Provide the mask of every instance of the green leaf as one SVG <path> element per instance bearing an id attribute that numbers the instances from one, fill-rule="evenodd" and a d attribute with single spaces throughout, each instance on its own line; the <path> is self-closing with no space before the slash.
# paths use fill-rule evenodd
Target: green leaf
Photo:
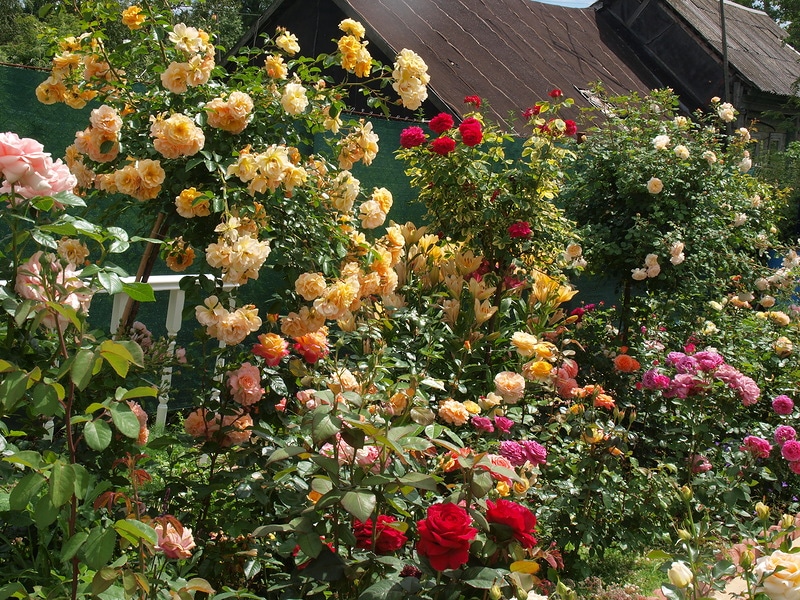
<path id="1" fill-rule="evenodd" d="M 140 386 L 127 391 L 121 396 L 120 400 L 127 400 L 137 398 L 147 397 L 156 398 L 158 391 L 155 387 L 147 386 Z"/>
<path id="2" fill-rule="evenodd" d="M 123 283 L 121 279 L 117 274 L 112 272 L 103 271 L 98 273 L 97 278 L 101 285 L 109 295 L 114 295 L 123 291 Z"/>
<path id="3" fill-rule="evenodd" d="M 70 377 L 78 389 L 82 391 L 88 386 L 92 376 L 92 372 L 95 362 L 95 355 L 91 350 L 85 349 L 80 349 L 76 354 L 70 368 Z"/>
<path id="4" fill-rule="evenodd" d="M 99 352 L 101 357 L 106 360 L 120 377 L 126 377 L 130 366 L 135 360 L 126 346 L 121 343 L 110 340 L 106 340 L 99 346 Z"/>
<path id="5" fill-rule="evenodd" d="M 107 422 L 101 419 L 87 422 L 84 427 L 84 437 L 89 447 L 97 451 L 101 451 L 108 447 L 112 438 L 112 431 Z"/>
<path id="6" fill-rule="evenodd" d="M 418 489 L 422 489 L 430 491 L 436 491 L 438 485 L 436 480 L 431 476 L 426 474 L 415 472 L 410 472 L 403 476 L 397 479 L 399 483 L 405 486 L 410 486 Z"/>
<path id="7" fill-rule="evenodd" d="M 22 584 L 18 582 L 13 582 L 0 587 L 0 600 L 6 600 L 12 597 L 24 597 L 28 596 L 27 592 Z M 21 596 L 18 594 L 22 594 Z"/>
<path id="8" fill-rule="evenodd" d="M 73 465 L 61 462 L 56 462 L 53 466 L 50 477 L 50 494 L 52 502 L 55 507 L 59 507 L 67 503 L 74 496 L 76 474 Z"/>
<path id="9" fill-rule="evenodd" d="M 653 550 L 647 553 L 646 557 L 651 560 L 660 562 L 664 562 L 672 560 L 673 556 L 661 550 Z"/>
<path id="10" fill-rule="evenodd" d="M 68 191 L 63 191 L 55 194 L 52 197 L 61 204 L 66 206 L 85 207 L 86 205 L 84 199 Z"/>
<path id="11" fill-rule="evenodd" d="M 36 501 L 33 516 L 34 522 L 39 529 L 45 529 L 54 523 L 57 518 L 60 509 L 54 506 L 49 496 L 46 495 L 41 497 Z"/>
<path id="12" fill-rule="evenodd" d="M 474 588 L 483 589 L 489 589 L 500 580 L 502 580 L 502 575 L 494 569 L 482 567 L 472 567 L 464 570 L 461 575 L 461 581 Z"/>
<path id="13" fill-rule="evenodd" d="M 39 473 L 35 473 L 28 474 L 18 481 L 9 496 L 9 504 L 11 509 L 19 511 L 25 510 L 30 502 L 36 497 L 39 491 L 46 482 L 46 478 Z"/>
<path id="14" fill-rule="evenodd" d="M 272 452 L 266 462 L 267 465 L 290 458 L 299 454 L 309 452 L 305 447 L 287 447 L 285 448 L 279 448 Z"/>
<path id="15" fill-rule="evenodd" d="M 118 431 L 127 437 L 133 439 L 137 439 L 139 434 L 140 426 L 138 419 L 125 402 L 117 402 L 112 404 L 110 410 L 113 422 Z"/>
<path id="16" fill-rule="evenodd" d="M 25 450 L 16 452 L 7 456 L 2 459 L 8 462 L 25 466 L 34 469 L 39 469 L 42 464 L 42 456 L 37 452 L 33 450 Z"/>
<path id="17" fill-rule="evenodd" d="M 311 431 L 312 433 L 312 438 L 316 444 L 322 444 L 341 430 L 341 420 L 329 413 L 319 413 L 314 415 Z"/>
<path id="18" fill-rule="evenodd" d="M 115 523 L 114 528 L 119 535 L 135 545 L 137 545 L 141 539 L 152 546 L 157 546 L 157 534 L 153 528 L 140 521 L 133 519 L 127 519 L 125 520 L 120 520 Z"/>
<path id="19" fill-rule="evenodd" d="M 64 562 L 67 562 L 73 558 L 88 537 L 88 533 L 84 532 L 78 532 L 65 543 L 62 549 L 61 557 Z"/>
<path id="20" fill-rule="evenodd" d="M 99 569 L 107 565 L 113 554 L 116 543 L 116 532 L 111 528 L 104 528 L 99 525 L 92 529 L 88 536 L 79 553 L 79 557 L 88 565 L 90 569 Z"/>
<path id="21" fill-rule="evenodd" d="M 359 520 L 363 522 L 370 518 L 375 509 L 377 501 L 375 494 L 368 492 L 347 491 L 341 499 L 341 504 L 344 509 Z"/>
<path id="22" fill-rule="evenodd" d="M 155 297 L 152 286 L 146 283 L 138 282 L 133 283 L 123 283 L 122 291 L 135 301 L 142 302 L 155 302 Z"/>
<path id="23" fill-rule="evenodd" d="M 47 417 L 51 417 L 62 412 L 60 402 L 63 397 L 63 387 L 58 384 L 37 383 L 32 389 L 32 395 L 31 410 L 35 413 Z"/>
<path id="24" fill-rule="evenodd" d="M 24 371 L 16 371 L 6 374 L 0 385 L 0 400 L 6 412 L 12 412 L 15 408 L 17 403 L 23 396 L 27 390 L 28 376 Z"/>
<path id="25" fill-rule="evenodd" d="M 91 583 L 91 591 L 94 596 L 97 596 L 109 588 L 119 576 L 120 572 L 116 569 L 108 567 L 105 567 L 96 572 Z"/>

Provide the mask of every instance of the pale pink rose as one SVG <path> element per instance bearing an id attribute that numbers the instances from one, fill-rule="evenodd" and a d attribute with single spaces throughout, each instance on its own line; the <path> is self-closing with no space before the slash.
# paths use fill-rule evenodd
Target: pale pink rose
<path id="1" fill-rule="evenodd" d="M 16 184 L 35 187 L 49 169 L 51 162 L 50 154 L 45 152 L 42 144 L 30 138 L 20 138 L 15 132 L 0 133 L 0 172 L 3 178 L 10 184 Z"/>
<path id="2" fill-rule="evenodd" d="M 184 527 L 179 531 L 177 527 L 170 522 L 165 523 L 167 524 L 157 523 L 154 528 L 157 535 L 157 542 L 156 549 L 164 553 L 168 558 L 183 559 L 191 557 L 191 550 L 196 547 L 192 534 L 192 529 Z"/>
<path id="3" fill-rule="evenodd" d="M 258 367 L 248 362 L 244 362 L 240 368 L 235 371 L 228 373 L 228 386 L 235 401 L 243 406 L 248 406 L 256 403 L 261 400 L 265 392 L 264 388 L 261 387 L 261 373 Z"/>
<path id="4" fill-rule="evenodd" d="M 46 255 L 40 251 L 33 255 L 30 259 L 18 267 L 15 283 L 15 291 L 23 298 L 42 303 L 50 301 L 66 306 L 84 314 L 88 314 L 92 293 L 77 276 L 77 272 L 69 265 L 64 269 L 56 259 L 54 255 Z M 51 329 L 56 327 L 56 312 L 48 310 L 48 314 L 43 319 L 43 324 Z M 58 313 L 57 320 L 62 328 L 66 328 L 69 324 L 69 320 Z M 35 309 L 44 310 L 45 306 L 41 305 Z"/>

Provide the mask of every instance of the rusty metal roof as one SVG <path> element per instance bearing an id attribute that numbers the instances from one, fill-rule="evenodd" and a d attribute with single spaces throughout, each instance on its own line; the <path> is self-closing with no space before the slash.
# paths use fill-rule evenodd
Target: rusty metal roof
<path id="1" fill-rule="evenodd" d="M 800 77 L 800 54 L 793 48 L 783 43 L 786 33 L 773 19 L 763 11 L 745 7 L 728 0 L 724 0 L 724 10 L 729 64 L 745 78 L 761 91 L 788 96 L 797 95 L 795 83 Z M 723 50 L 721 31 L 719 0 L 663 0 L 672 8 L 703 38 L 721 55 Z"/>

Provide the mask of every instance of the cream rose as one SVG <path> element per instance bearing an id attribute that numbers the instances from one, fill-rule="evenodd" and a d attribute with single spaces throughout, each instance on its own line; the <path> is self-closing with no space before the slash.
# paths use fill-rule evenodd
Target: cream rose
<path id="1" fill-rule="evenodd" d="M 648 192 L 654 195 L 660 193 L 663 189 L 663 182 L 659 178 L 653 177 L 647 182 L 647 188 Z"/>
<path id="2" fill-rule="evenodd" d="M 775 550 L 772 554 L 759 558 L 753 572 L 756 577 L 763 578 L 755 591 L 764 593 L 772 600 L 797 600 L 800 596 L 800 553 L 789 553 Z"/>

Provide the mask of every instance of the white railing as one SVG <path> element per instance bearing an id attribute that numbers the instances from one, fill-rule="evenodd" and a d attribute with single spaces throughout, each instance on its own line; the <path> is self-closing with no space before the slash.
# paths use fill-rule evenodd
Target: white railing
<path id="1" fill-rule="evenodd" d="M 182 314 L 185 302 L 185 291 L 180 288 L 180 282 L 185 277 L 199 277 L 196 275 L 151 275 L 147 282 L 153 289 L 156 294 L 163 292 L 169 292 L 165 321 L 168 340 L 167 358 L 172 358 L 175 352 L 177 336 L 182 326 Z M 158 396 L 159 403 L 156 412 L 155 428 L 163 430 L 166 422 L 173 371 L 173 366 L 166 366 L 163 370 Z M 124 293 L 119 293 L 114 296 L 110 324 L 110 332 L 114 334 L 118 330 L 129 296 Z M 131 283 L 135 282 L 135 277 L 126 277 L 121 279 L 126 283 Z M 237 286 L 230 284 L 224 284 L 223 289 L 229 290 Z"/>

